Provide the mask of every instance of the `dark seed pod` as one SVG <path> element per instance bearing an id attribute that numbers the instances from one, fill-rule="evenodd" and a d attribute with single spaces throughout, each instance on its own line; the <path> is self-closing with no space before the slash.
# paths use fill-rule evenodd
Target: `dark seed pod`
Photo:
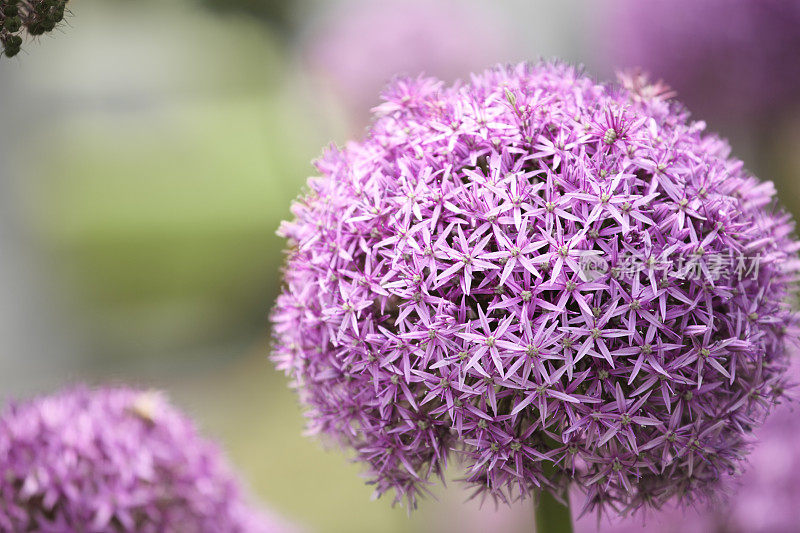
<path id="1" fill-rule="evenodd" d="M 11 33 L 16 33 L 21 27 L 22 23 L 20 18 L 16 16 L 6 18 L 3 24 L 3 28 L 7 31 Z"/>
<path id="2" fill-rule="evenodd" d="M 27 26 L 28 33 L 33 36 L 42 35 L 46 31 L 44 27 L 42 22 L 36 22 L 32 23 Z"/>
<path id="3" fill-rule="evenodd" d="M 4 51 L 7 57 L 13 57 L 18 54 L 21 48 L 22 38 L 18 35 L 11 35 L 2 39 L 2 43 L 4 48 Z"/>
<path id="4" fill-rule="evenodd" d="M 2 44 L 2 51 L 8 57 L 12 57 L 20 52 L 24 33 L 33 36 L 38 36 L 51 31 L 64 19 L 67 0 L 27 0 L 23 2 L 19 0 L 0 0 L 0 44 Z"/>

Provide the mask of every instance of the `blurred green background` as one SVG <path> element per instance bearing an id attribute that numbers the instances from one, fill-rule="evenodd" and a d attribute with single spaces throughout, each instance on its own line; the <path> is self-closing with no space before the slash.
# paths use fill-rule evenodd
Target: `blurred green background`
<path id="1" fill-rule="evenodd" d="M 199 421 L 206 434 L 219 440 L 263 504 L 310 531 L 439 531 L 528 530 L 528 508 L 479 512 L 456 483 L 435 491 L 440 500 L 427 500 L 412 518 L 385 498 L 376 502 L 344 453 L 302 436 L 303 416 L 285 378 L 269 362 L 268 312 L 279 289 L 282 242 L 274 233 L 313 169 L 310 163 L 327 143 L 360 135 L 379 89 L 395 69 L 420 70 L 452 79 L 497 62 L 557 56 L 574 62 L 585 58 L 586 2 L 458 2 L 459 9 L 481 8 L 472 19 L 449 16 L 455 4 L 441 1 L 441 19 L 420 27 L 390 28 L 395 15 L 380 2 L 220 0 L 174 1 L 73 0 L 67 26 L 28 45 L 18 59 L 0 61 L 0 389 L 5 397 L 43 392 L 73 381 L 126 382 L 163 388 Z M 409 21 L 420 20 L 412 3 L 393 2 Z"/>

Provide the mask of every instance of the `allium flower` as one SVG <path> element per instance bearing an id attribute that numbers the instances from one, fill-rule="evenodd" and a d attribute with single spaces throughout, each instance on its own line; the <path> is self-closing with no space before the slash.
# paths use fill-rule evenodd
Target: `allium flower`
<path id="1" fill-rule="evenodd" d="M 309 35 L 304 47 L 307 61 L 312 71 L 329 83 L 356 116 L 378 103 L 377 94 L 396 75 L 423 72 L 444 79 L 454 79 L 468 74 L 471 70 L 496 61 L 510 48 L 506 37 L 509 33 L 498 16 L 484 4 L 452 0 L 353 0 L 336 5 Z"/>
<path id="2" fill-rule="evenodd" d="M 576 521 L 576 532 L 581 533 L 599 531 L 611 533 L 773 533 L 777 532 L 788 533 L 800 531 L 797 510 L 800 494 L 800 412 L 795 404 L 787 404 L 779 407 L 769 418 L 762 428 L 755 432 L 754 446 L 743 475 L 736 480 L 727 480 L 727 496 L 721 505 L 705 508 L 681 510 L 674 504 L 659 512 L 650 514 L 642 519 L 630 518 L 626 520 L 612 519 L 598 523 L 589 516 Z M 792 368 L 792 376 L 796 382 L 800 376 L 800 366 L 795 363 Z"/>
<path id="3" fill-rule="evenodd" d="M 310 192 L 293 205 L 294 219 L 279 230 L 290 242 L 284 289 L 273 315 L 277 365 L 293 377 L 313 430 L 350 447 L 367 466 L 378 495 L 392 488 L 412 505 L 431 477 L 440 476 L 452 451 L 466 461 L 466 480 L 484 493 L 507 500 L 545 489 L 561 495 L 573 481 L 586 493 L 586 508 L 657 506 L 674 496 L 689 501 L 711 493 L 723 474 L 737 469 L 749 434 L 782 391 L 787 341 L 796 336 L 796 317 L 786 303 L 795 281 L 798 264 L 790 217 L 774 208 L 773 184 L 756 180 L 729 153 L 726 143 L 689 120 L 684 109 L 642 78 L 622 78 L 622 86 L 599 85 L 566 65 L 546 64 L 499 67 L 449 89 L 433 78 L 401 80 L 388 88 L 365 141 L 328 150 L 316 166 L 323 176 L 309 180 Z M 721 257 L 748 264 L 748 270 L 714 268 Z"/>
<path id="4" fill-rule="evenodd" d="M 25 31 L 32 36 L 38 36 L 53 30 L 64 18 L 67 0 L 0 0 L 0 42 L 7 57 L 13 57 L 19 53 L 23 40 L 22 35 Z"/>
<path id="5" fill-rule="evenodd" d="M 800 46 L 800 2 L 793 0 L 651 0 L 644 2 L 637 0 L 614 0 L 612 4 L 603 6 L 603 12 L 608 18 L 601 41 L 607 44 L 605 61 L 613 67 L 642 67 L 656 77 L 666 79 L 692 110 L 722 120 L 751 123 L 761 117 L 766 123 L 787 112 L 787 107 L 796 107 L 800 98 L 800 69 L 794 67 Z"/>
<path id="6" fill-rule="evenodd" d="M 160 394 L 123 388 L 92 390 L 80 387 L 51 396 L 8 406 L 0 420 L 0 531 L 87 532 L 257 532 L 282 531 L 281 527 L 263 514 L 250 510 L 233 474 L 215 446 L 199 436 L 192 422 L 168 404 Z"/>

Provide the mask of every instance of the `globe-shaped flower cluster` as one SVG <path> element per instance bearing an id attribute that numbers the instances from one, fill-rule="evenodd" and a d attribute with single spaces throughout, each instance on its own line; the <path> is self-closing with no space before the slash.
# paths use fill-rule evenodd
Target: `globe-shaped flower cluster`
<path id="1" fill-rule="evenodd" d="M 290 242 L 283 290 L 273 314 L 277 364 L 291 376 L 306 409 L 311 429 L 355 450 L 380 494 L 392 488 L 412 505 L 454 452 L 465 461 L 466 480 L 485 493 L 506 500 L 546 490 L 562 495 L 572 481 L 586 493 L 586 507 L 624 510 L 709 495 L 723 474 L 737 470 L 748 436 L 783 391 L 787 340 L 796 336 L 796 317 L 788 304 L 798 268 L 790 218 L 774 207 L 774 188 L 748 174 L 740 161 L 730 158 L 727 143 L 708 133 L 658 87 L 639 77 L 623 77 L 621 86 L 599 85 L 567 65 L 546 64 L 499 67 L 450 88 L 431 78 L 399 80 L 388 88 L 365 140 L 329 150 L 316 164 L 322 176 L 309 180 L 309 191 L 291 208 L 295 218 L 279 230 Z"/>
<path id="2" fill-rule="evenodd" d="M 171 407 L 159 393 L 122 388 L 91 390 L 79 387 L 58 394 L 8 406 L 0 419 L 0 531 L 83 532 L 162 532 L 166 531 L 262 533 L 283 531 L 278 522 L 248 506 L 236 479 L 217 447 L 200 437 L 191 421 Z"/>

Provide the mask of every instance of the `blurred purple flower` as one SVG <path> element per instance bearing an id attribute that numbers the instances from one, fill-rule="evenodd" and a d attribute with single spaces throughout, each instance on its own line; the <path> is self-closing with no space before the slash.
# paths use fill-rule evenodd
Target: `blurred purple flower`
<path id="1" fill-rule="evenodd" d="M 716 530 L 716 524 L 713 516 L 709 513 L 701 513 L 689 508 L 669 504 L 657 511 L 630 516 L 626 518 L 610 517 L 599 519 L 593 516 L 575 517 L 574 533 L 723 533 Z"/>
<path id="2" fill-rule="evenodd" d="M 622 79 L 623 87 L 598 85 L 566 65 L 542 64 L 499 67 L 472 78 L 472 83 L 448 88 L 434 78 L 401 79 L 388 88 L 365 140 L 328 150 L 316 165 L 323 176 L 309 180 L 310 192 L 293 205 L 294 220 L 283 224 L 279 233 L 290 241 L 284 288 L 273 313 L 276 363 L 291 376 L 307 409 L 310 429 L 354 449 L 380 494 L 392 489 L 412 506 L 431 478 L 440 476 L 452 450 L 465 459 L 468 480 L 477 490 L 506 501 L 546 488 L 560 494 L 574 481 L 587 493 L 586 507 L 607 510 L 656 506 L 676 496 L 690 502 L 713 492 L 723 474 L 737 469 L 751 432 L 781 393 L 786 359 L 785 340 L 797 337 L 797 318 L 787 304 L 798 269 L 792 219 L 773 207 L 774 188 L 747 173 L 722 141 L 688 120 L 686 111 L 641 77 Z M 719 278 L 704 270 L 692 278 L 681 268 L 658 267 L 662 258 L 687 257 L 695 261 L 744 254 L 760 267 L 746 277 L 727 271 Z M 610 268 L 585 275 L 581 259 L 600 255 Z M 647 258 L 647 268 L 622 275 L 627 253 Z"/>
<path id="3" fill-rule="evenodd" d="M 641 517 L 615 518 L 598 522 L 590 517 L 585 517 L 576 521 L 576 533 L 591 533 L 597 531 L 604 533 L 791 533 L 800 532 L 797 507 L 800 502 L 800 416 L 796 403 L 787 403 L 776 409 L 763 426 L 755 432 L 754 447 L 748 458 L 748 464 L 741 478 L 727 480 L 727 497 L 716 506 L 682 510 L 673 503 L 660 512 L 653 512 Z M 800 379 L 800 365 L 795 363 L 792 370 L 794 380 Z"/>
<path id="4" fill-rule="evenodd" d="M 510 49 L 508 29 L 503 20 L 488 5 L 460 0 L 390 0 L 386 1 L 355 0 L 338 4 L 309 34 L 305 54 L 311 70 L 332 86 L 354 115 L 361 119 L 369 108 L 378 103 L 377 94 L 398 74 L 416 74 L 421 72 L 447 80 L 466 76 L 473 70 L 498 61 Z"/>
<path id="5" fill-rule="evenodd" d="M 599 41 L 607 46 L 596 48 L 609 54 L 603 60 L 613 68 L 641 67 L 676 89 L 681 99 L 698 115 L 734 125 L 769 124 L 771 120 L 786 114 L 800 102 L 800 69 L 796 65 L 800 49 L 800 2 L 791 0 L 614 0 L 612 4 L 602 6 L 608 22 Z"/>
<path id="6" fill-rule="evenodd" d="M 216 446 L 200 437 L 191 421 L 170 406 L 161 394 L 122 388 L 91 390 L 80 387 L 57 394 L 7 406 L 0 421 L 0 531 L 78 532 L 153 532 L 176 531 L 261 533 L 286 531 L 285 527 L 264 513 L 252 510 L 245 502 L 237 480 Z"/>

